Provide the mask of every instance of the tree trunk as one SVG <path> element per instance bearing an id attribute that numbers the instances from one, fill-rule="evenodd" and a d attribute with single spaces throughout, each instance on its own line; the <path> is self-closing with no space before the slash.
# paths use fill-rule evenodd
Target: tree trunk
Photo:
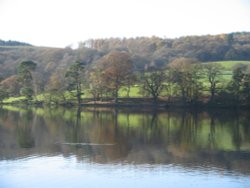
<path id="1" fill-rule="evenodd" d="M 78 93 L 76 93 L 78 105 L 79 107 L 81 103 L 81 92 L 82 94 L 81 89 L 80 83 L 77 83 L 77 87 L 76 92 Z"/>
<path id="2" fill-rule="evenodd" d="M 156 108 L 158 104 L 158 96 L 157 95 L 153 95 L 153 104 Z"/>
<path id="3" fill-rule="evenodd" d="M 182 87 L 181 91 L 182 95 L 182 100 L 183 104 L 186 104 L 187 100 L 185 92 L 185 91 Z"/>
<path id="4" fill-rule="evenodd" d="M 119 92 L 118 87 L 116 87 L 115 90 L 115 94 L 114 98 L 115 96 L 114 101 L 116 105 L 118 102 L 118 90 Z"/>
<path id="5" fill-rule="evenodd" d="M 128 86 L 127 89 L 127 96 L 129 99 L 130 95 L 130 86 Z"/>
<path id="6" fill-rule="evenodd" d="M 215 93 L 214 89 L 211 89 L 211 96 L 210 100 L 213 104 L 214 100 Z"/>

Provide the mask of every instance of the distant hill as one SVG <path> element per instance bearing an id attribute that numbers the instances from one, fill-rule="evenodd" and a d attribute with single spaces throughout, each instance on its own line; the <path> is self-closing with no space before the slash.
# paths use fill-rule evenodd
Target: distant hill
<path id="1" fill-rule="evenodd" d="M 0 46 L 31 46 L 33 45 L 24 42 L 14 41 L 10 40 L 6 41 L 0 39 Z"/>
<path id="2" fill-rule="evenodd" d="M 136 59 L 138 63 L 138 61 L 145 61 L 153 62 L 156 66 L 160 66 L 164 64 L 168 63 L 172 61 L 178 57 L 187 57 L 196 58 L 202 62 L 214 61 L 231 60 L 250 60 L 250 32 L 239 32 L 235 33 L 216 35 L 194 36 L 186 36 L 174 39 L 165 39 L 157 37 L 143 37 L 123 39 L 118 38 L 102 39 L 97 39 L 85 41 L 82 45 L 96 50 L 101 51 L 107 52 L 113 49 L 120 49 L 129 51 Z"/>

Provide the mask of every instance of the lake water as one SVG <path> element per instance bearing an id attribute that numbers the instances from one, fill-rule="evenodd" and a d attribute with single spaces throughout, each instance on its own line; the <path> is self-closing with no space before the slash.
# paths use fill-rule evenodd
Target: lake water
<path id="1" fill-rule="evenodd" d="M 8 106 L 3 106 L 0 110 L 0 188 L 5 188 L 76 187 L 106 187 L 110 188 L 149 187 L 173 187 L 178 188 L 195 187 L 210 188 L 215 187 L 236 188 L 241 187 L 246 188 L 250 187 L 250 112 L 228 111 L 222 110 L 206 112 L 170 111 L 151 112 L 140 109 L 114 109 L 108 108 L 97 109 L 85 108 L 81 109 L 47 108 L 22 109 Z"/>

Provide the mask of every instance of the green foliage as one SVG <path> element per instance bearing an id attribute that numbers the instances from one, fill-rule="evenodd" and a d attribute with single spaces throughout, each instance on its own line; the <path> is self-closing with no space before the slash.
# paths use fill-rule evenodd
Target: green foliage
<path id="1" fill-rule="evenodd" d="M 19 81 L 21 84 L 20 94 L 25 96 L 28 100 L 31 100 L 34 93 L 33 87 L 33 79 L 32 72 L 35 71 L 37 64 L 32 61 L 24 61 L 20 63 L 18 67 L 18 77 Z"/>
<path id="2" fill-rule="evenodd" d="M 73 63 L 68 69 L 65 75 L 66 80 L 67 78 L 68 83 L 68 87 L 67 87 L 69 91 L 75 90 L 76 91 L 75 95 L 77 99 L 78 103 L 78 106 L 81 102 L 81 97 L 83 93 L 82 91 L 83 79 L 86 64 L 83 62 L 76 61 L 78 62 Z"/>
<path id="3" fill-rule="evenodd" d="M 235 66 L 233 71 L 232 82 L 231 82 L 233 90 L 232 91 L 232 92 L 235 97 L 237 102 L 238 102 L 242 99 L 248 99 L 250 94 L 249 91 L 249 86 L 250 82 L 249 76 L 250 78 L 250 72 L 248 72 L 247 65 L 242 64 L 238 64 L 240 65 Z"/>
<path id="4" fill-rule="evenodd" d="M 29 81 L 32 80 L 32 73 L 31 75 L 32 71 L 34 71 L 35 70 L 37 65 L 32 61 L 24 61 L 20 63 L 18 67 L 18 74 L 21 81 L 25 83 L 24 84 Z"/>
<path id="5" fill-rule="evenodd" d="M 20 94 L 24 96 L 29 100 L 31 100 L 33 95 L 33 89 L 29 87 L 22 87 L 20 91 Z"/>
<path id="6" fill-rule="evenodd" d="M 1 104 L 3 100 L 9 96 L 9 93 L 4 89 L 0 87 L 0 102 Z"/>

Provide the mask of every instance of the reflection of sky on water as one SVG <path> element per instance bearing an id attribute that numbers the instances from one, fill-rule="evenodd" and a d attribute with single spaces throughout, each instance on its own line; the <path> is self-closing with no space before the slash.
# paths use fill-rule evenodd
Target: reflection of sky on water
<path id="1" fill-rule="evenodd" d="M 224 187 L 228 188 L 243 187 L 250 185 L 250 177 L 240 177 L 229 174 L 223 174 L 222 172 L 211 170 L 195 170 L 185 169 L 179 166 L 165 165 L 146 165 L 112 164 L 101 164 L 86 162 L 77 162 L 77 159 L 73 156 L 65 158 L 61 156 L 46 157 L 40 156 L 9 161 L 0 161 L 0 187 L 13 187 L 24 188 L 57 187 L 106 187 L 113 188 L 122 187 L 126 188 L 131 187 L 151 187 L 201 187 Z"/>

